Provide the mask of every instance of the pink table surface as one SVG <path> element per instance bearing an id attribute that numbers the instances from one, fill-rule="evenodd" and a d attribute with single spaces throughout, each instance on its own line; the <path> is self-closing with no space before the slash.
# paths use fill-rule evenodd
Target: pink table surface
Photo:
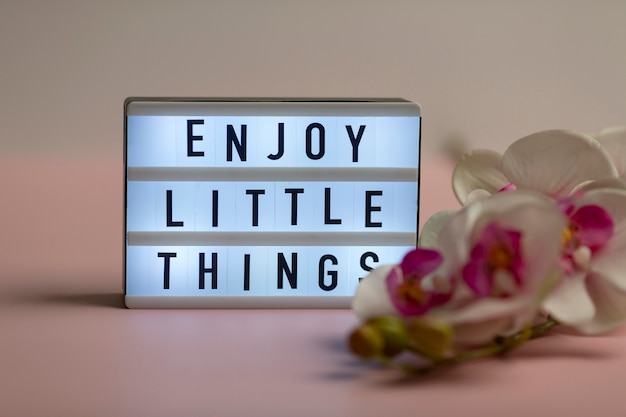
<path id="1" fill-rule="evenodd" d="M 347 310 L 126 310 L 122 302 L 122 160 L 36 157 L 0 160 L 2 192 L 0 212 L 0 416 L 202 416 L 482 416 L 626 416 L 626 329 L 601 337 L 583 337 L 562 332 L 529 343 L 507 358 L 482 360 L 418 380 L 406 381 L 397 372 L 360 362 L 348 354 L 343 340 L 358 320 Z M 425 157 L 422 170 L 422 218 L 439 209 L 457 207 L 449 188 L 450 166 L 443 161 Z"/>

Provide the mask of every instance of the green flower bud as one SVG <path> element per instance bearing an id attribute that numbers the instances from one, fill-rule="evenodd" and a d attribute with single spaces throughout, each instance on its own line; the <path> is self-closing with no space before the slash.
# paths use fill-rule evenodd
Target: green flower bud
<path id="1" fill-rule="evenodd" d="M 384 345 L 382 353 L 387 357 L 391 357 L 395 356 L 403 351 L 407 348 L 409 341 L 409 336 L 405 325 L 402 319 L 392 316 L 381 316 L 370 319 L 367 323 L 368 324 L 375 327 L 382 336 L 384 341 Z"/>
<path id="2" fill-rule="evenodd" d="M 383 350 L 384 344 L 384 340 L 382 334 L 373 326 L 369 324 L 365 324 L 351 332 L 348 342 L 350 351 L 362 359 L 370 359 L 379 356 Z"/>
<path id="3" fill-rule="evenodd" d="M 452 346 L 454 337 L 454 332 L 452 326 L 448 323 L 442 320 L 430 317 L 418 317 L 408 321 L 406 325 L 411 347 L 420 354 L 431 359 L 442 359 L 450 350 Z"/>

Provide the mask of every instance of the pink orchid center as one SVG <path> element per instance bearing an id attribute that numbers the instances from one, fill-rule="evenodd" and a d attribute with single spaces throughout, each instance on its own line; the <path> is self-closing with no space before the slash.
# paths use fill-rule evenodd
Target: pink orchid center
<path id="1" fill-rule="evenodd" d="M 570 273 L 576 270 L 588 270 L 593 253 L 603 248 L 612 237 L 614 233 L 614 223 L 609 213 L 601 207 L 596 205 L 587 205 L 574 210 L 570 209 L 569 212 L 570 216 L 568 226 L 563 232 L 562 239 L 564 263 L 566 272 Z"/>
<path id="2" fill-rule="evenodd" d="M 511 252 L 511 249 L 509 245 L 502 244 L 498 244 L 491 248 L 491 250 L 488 262 L 488 268 L 493 271 L 500 270 L 510 270 L 514 262 L 514 258 L 515 254 Z"/>
<path id="3" fill-rule="evenodd" d="M 562 237 L 562 244 L 566 251 L 572 248 L 576 248 L 580 246 L 580 238 L 577 236 L 580 230 L 580 226 L 575 223 L 570 221 L 568 225 L 563 232 Z"/>
<path id="4" fill-rule="evenodd" d="M 483 229 L 470 254 L 470 259 L 463 268 L 462 273 L 463 280 L 473 292 L 482 297 L 508 297 L 514 294 L 522 284 L 523 264 L 521 250 L 521 232 L 511 229 L 506 229 L 493 221 Z"/>
<path id="5" fill-rule="evenodd" d="M 440 253 L 434 250 L 418 248 L 408 253 L 397 267 L 394 267 L 386 277 L 386 286 L 391 300 L 396 309 L 404 316 L 420 315 L 425 313 L 432 308 L 448 301 L 451 296 L 451 292 L 441 292 L 424 288 L 422 284 L 425 277 L 433 273 L 440 265 L 443 259 Z"/>
<path id="6" fill-rule="evenodd" d="M 514 184 L 510 183 L 506 185 L 498 190 L 498 192 L 500 192 L 516 190 L 517 188 Z"/>
<path id="7" fill-rule="evenodd" d="M 428 297 L 425 292 L 422 288 L 420 283 L 421 279 L 417 275 L 413 274 L 412 275 L 405 277 L 403 282 L 399 284 L 396 290 L 396 297 L 406 303 L 418 305 L 423 305 Z"/>

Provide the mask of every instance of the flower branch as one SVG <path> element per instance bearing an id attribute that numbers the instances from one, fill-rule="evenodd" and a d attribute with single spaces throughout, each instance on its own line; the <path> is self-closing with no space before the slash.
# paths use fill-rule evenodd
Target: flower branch
<path id="1" fill-rule="evenodd" d="M 503 155 L 488 151 L 473 151 L 460 160 L 453 174 L 454 192 L 463 206 L 458 212 L 438 212 L 423 227 L 418 248 L 406 254 L 399 264 L 379 266 L 359 283 L 353 302 L 353 310 L 363 322 L 349 337 L 350 350 L 363 359 L 377 359 L 391 366 L 420 373 L 479 358 L 506 354 L 527 342 L 548 332 L 558 323 L 588 334 L 597 334 L 613 329 L 626 321 L 626 228 L 626 186 L 623 179 L 626 156 L 626 128 L 613 128 L 595 136 L 567 131 L 547 131 L 528 136 L 513 143 Z M 401 353 L 418 355 L 429 363 L 423 367 L 414 368 L 395 359 Z"/>

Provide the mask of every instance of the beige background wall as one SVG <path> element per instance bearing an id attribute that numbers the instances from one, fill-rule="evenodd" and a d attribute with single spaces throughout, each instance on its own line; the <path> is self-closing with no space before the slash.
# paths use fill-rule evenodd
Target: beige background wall
<path id="1" fill-rule="evenodd" d="M 428 154 L 450 138 L 463 137 L 475 146 L 504 149 L 509 141 L 541 129 L 560 128 L 595 131 L 607 126 L 626 123 L 626 1 L 611 0 L 577 1 L 560 0 L 546 1 L 384 1 L 346 0 L 323 1 L 241 0 L 219 1 L 0 1 L 0 156 L 28 153 L 122 155 L 122 101 L 130 95 L 225 96 L 399 96 L 422 103 L 424 116 L 423 147 Z"/>

